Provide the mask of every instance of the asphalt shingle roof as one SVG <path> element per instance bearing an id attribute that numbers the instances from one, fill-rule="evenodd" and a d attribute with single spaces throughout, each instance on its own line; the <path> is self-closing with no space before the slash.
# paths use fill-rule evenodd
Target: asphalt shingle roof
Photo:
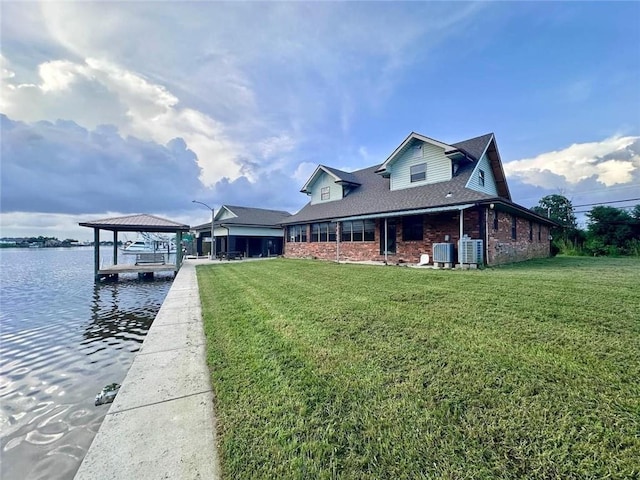
<path id="1" fill-rule="evenodd" d="M 443 206 L 449 206 L 471 202 L 486 200 L 496 197 L 465 188 L 467 182 L 475 165 L 468 163 L 461 167 L 456 176 L 450 181 L 391 191 L 389 189 L 389 179 L 383 177 L 375 172 L 379 166 L 370 167 L 359 171 L 352 172 L 354 176 L 361 185 L 341 200 L 314 204 L 309 203 L 298 212 L 280 223 L 289 224 L 334 219 L 360 215 L 400 211 Z M 447 197 L 448 192 L 452 194 Z"/>
<path id="2" fill-rule="evenodd" d="M 288 212 L 284 211 L 239 206 L 223 205 L 229 210 L 234 213 L 237 217 L 220 220 L 213 223 L 216 225 L 226 224 L 233 225 L 276 226 L 281 224 L 283 220 L 292 215 Z"/>
<path id="3" fill-rule="evenodd" d="M 322 164 L 322 168 L 323 168 L 330 172 L 341 180 L 348 183 L 357 184 L 359 183 L 355 176 L 351 172 L 347 172 L 323 165 Z"/>
<path id="4" fill-rule="evenodd" d="M 309 203 L 298 212 L 280 223 L 289 224 L 344 218 L 353 216 L 448 206 L 493 199 L 495 196 L 465 188 L 476 163 L 462 163 L 455 176 L 449 181 L 391 191 L 389 187 L 389 180 L 374 172 L 381 167 L 378 165 L 350 173 L 349 183 L 359 183 L 360 186 L 351 191 L 343 198 L 336 201 L 314 204 Z M 492 133 L 451 144 L 451 146 L 462 150 L 476 160 L 480 158 L 493 137 Z M 339 177 L 346 172 L 322 166 Z"/>
<path id="5" fill-rule="evenodd" d="M 484 135 L 463 141 L 456 143 L 451 145 L 455 147 L 464 151 L 472 156 L 475 160 L 479 160 L 482 155 L 487 147 L 489 142 L 493 136 L 493 133 L 489 133 Z"/>

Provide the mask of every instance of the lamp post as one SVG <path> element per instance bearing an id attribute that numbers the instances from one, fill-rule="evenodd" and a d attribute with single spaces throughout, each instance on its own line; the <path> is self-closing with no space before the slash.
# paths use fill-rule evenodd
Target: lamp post
<path id="1" fill-rule="evenodd" d="M 211 210 L 211 243 L 210 260 L 214 260 L 215 255 L 214 254 L 214 247 L 215 243 L 214 236 L 214 209 L 210 207 L 210 206 L 203 202 L 192 200 L 192 203 L 194 203 L 202 205 Z"/>

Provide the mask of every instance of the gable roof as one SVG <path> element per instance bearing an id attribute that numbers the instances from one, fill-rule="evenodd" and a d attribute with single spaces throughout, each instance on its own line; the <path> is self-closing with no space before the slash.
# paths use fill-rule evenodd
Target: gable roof
<path id="1" fill-rule="evenodd" d="M 528 210 L 512 202 L 496 143 L 494 134 L 490 133 L 455 143 L 449 144 L 412 132 L 392 153 L 383 164 L 349 173 L 323 166 L 318 167 L 302 191 L 308 194 L 306 190 L 320 170 L 324 171 L 337 178 L 341 175 L 350 175 L 350 183 L 360 186 L 338 201 L 313 204 L 309 203 L 298 212 L 282 222 L 283 225 L 309 222 L 334 220 L 356 216 L 380 214 L 434 208 L 449 208 L 481 202 L 499 202 L 524 212 Z M 459 168 L 451 180 L 398 190 L 390 190 L 388 175 L 384 175 L 387 167 L 416 142 L 425 142 L 443 148 L 446 155 L 452 158 L 461 156 L 465 159 L 459 163 Z M 483 154 L 487 155 L 496 183 L 498 197 L 465 187 Z"/>
<path id="2" fill-rule="evenodd" d="M 304 193 L 310 194 L 309 186 L 313 184 L 321 173 L 324 172 L 334 178 L 335 183 L 353 185 L 357 186 L 360 185 L 352 173 L 346 172 L 330 167 L 323 165 L 319 165 L 300 191 Z"/>
<path id="3" fill-rule="evenodd" d="M 431 184 L 398 190 L 389 190 L 389 179 L 383 177 L 377 173 L 379 167 L 375 166 L 353 172 L 354 176 L 361 185 L 341 200 L 314 204 L 309 203 L 298 212 L 284 220 L 281 224 L 305 223 L 305 222 L 340 219 L 358 215 L 377 214 L 434 207 L 454 206 L 468 203 L 494 199 L 494 196 L 466 188 L 465 186 L 473 170 L 474 164 L 467 163 L 461 167 L 456 176 L 449 181 Z"/>
<path id="4" fill-rule="evenodd" d="M 494 133 L 489 133 L 477 137 L 452 144 L 452 146 L 459 150 L 461 150 L 471 156 L 475 160 L 479 160 L 482 156 L 487 148 L 489 143 L 494 137 Z"/>
<path id="5" fill-rule="evenodd" d="M 228 218 L 221 220 L 214 218 L 214 227 L 224 226 L 228 225 L 243 226 L 266 227 L 266 228 L 277 227 L 292 214 L 288 212 L 279 210 L 275 210 L 238 206 L 222 205 L 215 217 L 217 217 L 224 209 L 235 215 L 233 218 Z M 194 230 L 203 230 L 211 228 L 211 221 L 203 224 L 193 227 Z"/>
<path id="6" fill-rule="evenodd" d="M 153 215 L 147 214 L 136 214 L 127 216 L 115 217 L 87 222 L 80 222 L 79 225 L 82 226 L 106 230 L 133 232 L 137 231 L 150 232 L 166 232 L 187 231 L 190 229 L 189 225 L 179 223 Z"/>

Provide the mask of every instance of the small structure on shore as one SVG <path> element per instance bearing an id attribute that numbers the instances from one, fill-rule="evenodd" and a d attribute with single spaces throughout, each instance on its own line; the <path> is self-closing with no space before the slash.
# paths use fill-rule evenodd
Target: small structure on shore
<path id="1" fill-rule="evenodd" d="M 189 231 L 190 226 L 148 214 L 139 214 L 78 223 L 79 225 L 94 229 L 94 273 L 96 281 L 107 279 L 117 280 L 120 273 L 138 273 L 139 276 L 152 277 L 154 272 L 167 271 L 173 271 L 177 274 L 182 262 L 182 234 Z M 118 232 L 175 233 L 176 237 L 175 243 L 178 247 L 175 253 L 175 263 L 170 263 L 161 253 L 141 253 L 135 264 L 118 265 Z M 113 231 L 113 265 L 106 267 L 101 267 L 100 258 L 100 230 Z"/>

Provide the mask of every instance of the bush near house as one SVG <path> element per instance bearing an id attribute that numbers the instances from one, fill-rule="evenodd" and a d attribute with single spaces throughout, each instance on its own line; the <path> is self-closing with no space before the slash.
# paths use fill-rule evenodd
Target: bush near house
<path id="1" fill-rule="evenodd" d="M 224 478 L 314 478 L 375 479 L 456 478 L 639 478 L 640 456 L 640 260 L 633 258 L 558 257 L 479 271 L 449 271 L 339 264 L 306 260 L 270 260 L 198 268 L 209 363 L 214 391 Z"/>

